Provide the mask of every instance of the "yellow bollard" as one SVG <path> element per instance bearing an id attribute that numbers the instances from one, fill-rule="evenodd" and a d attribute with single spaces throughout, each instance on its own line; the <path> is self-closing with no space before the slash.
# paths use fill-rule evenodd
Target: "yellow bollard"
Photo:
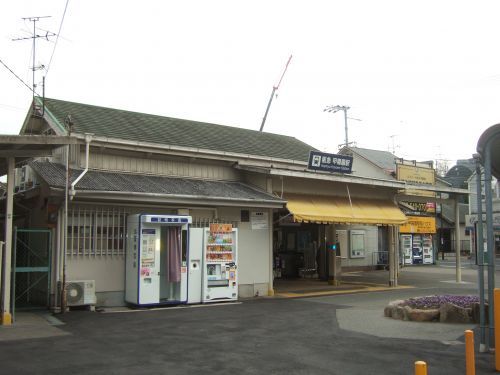
<path id="1" fill-rule="evenodd" d="M 474 340 L 474 334 L 472 330 L 466 330 L 465 333 L 465 337 L 466 371 L 466 375 L 475 375 L 475 363 Z"/>
<path id="2" fill-rule="evenodd" d="M 500 371 L 500 289 L 496 288 L 494 290 L 494 332 L 495 340 L 494 338 L 495 348 L 495 367 L 497 371 Z"/>
<path id="3" fill-rule="evenodd" d="M 427 366 L 426 362 L 420 361 L 416 361 L 415 364 L 415 375 L 427 375 Z"/>

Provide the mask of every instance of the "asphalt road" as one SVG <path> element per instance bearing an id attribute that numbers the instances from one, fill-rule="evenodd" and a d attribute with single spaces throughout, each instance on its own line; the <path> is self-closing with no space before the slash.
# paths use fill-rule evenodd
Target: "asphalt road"
<path id="1" fill-rule="evenodd" d="M 0 374 L 189 374 L 193 373 L 226 374 L 414 374 L 414 361 L 422 360 L 428 363 L 429 374 L 465 374 L 463 331 L 471 326 L 431 323 L 402 322 L 383 317 L 383 308 L 389 301 L 418 295 L 441 294 L 477 294 L 477 274 L 471 270 L 463 270 L 464 283 L 455 284 L 453 270 L 434 266 L 402 270 L 400 284 L 413 284 L 414 288 L 402 289 L 380 292 L 295 299 L 261 298 L 242 301 L 242 303 L 145 311 L 93 313 L 84 311 L 70 312 L 61 318 L 65 324 L 56 328 L 66 335 L 34 339 L 0 341 Z M 493 374 L 494 357 L 490 354 L 480 354 L 476 352 L 476 374 Z M 386 280 L 387 272 L 376 272 L 368 274 L 348 273 L 345 278 L 361 280 Z M 476 331 L 476 345 L 479 340 Z"/>

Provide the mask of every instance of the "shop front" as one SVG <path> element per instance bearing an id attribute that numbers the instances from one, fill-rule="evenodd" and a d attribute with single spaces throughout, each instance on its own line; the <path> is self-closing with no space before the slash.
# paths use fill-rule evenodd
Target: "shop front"
<path id="1" fill-rule="evenodd" d="M 403 265 L 433 264 L 435 260 L 435 253 L 433 243 L 433 237 L 436 233 L 436 221 L 434 217 L 416 216 L 408 216 L 408 222 L 399 227 L 400 235 L 400 242 L 401 258 Z"/>
<path id="2" fill-rule="evenodd" d="M 340 274 L 340 268 L 352 270 L 357 269 L 372 269 L 377 267 L 382 259 L 388 260 L 389 248 L 387 232 L 396 226 L 406 222 L 406 217 L 395 204 L 388 200 L 350 197 L 295 194 L 284 194 L 288 209 L 275 212 L 273 220 L 274 225 L 273 238 L 274 277 L 285 279 L 301 277 L 332 281 Z"/>

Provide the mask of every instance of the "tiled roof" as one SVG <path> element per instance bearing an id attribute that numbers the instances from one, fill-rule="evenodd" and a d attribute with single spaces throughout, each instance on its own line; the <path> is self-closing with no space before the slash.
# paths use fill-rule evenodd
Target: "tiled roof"
<path id="1" fill-rule="evenodd" d="M 46 98 L 45 103 L 46 108 L 60 124 L 64 124 L 65 117 L 70 114 L 74 125 L 74 131 L 81 134 L 92 133 L 98 136 L 184 147 L 196 148 L 273 158 L 302 161 L 307 162 L 310 150 L 316 149 L 293 137 L 233 127 L 134 112 L 71 102 Z"/>
<path id="2" fill-rule="evenodd" d="M 267 193 L 239 182 L 215 181 L 133 174 L 96 171 L 89 170 L 77 184 L 75 188 L 79 190 L 109 192 L 122 192 L 173 195 L 227 199 L 231 199 L 260 202 L 265 201 L 274 201 L 279 204 L 282 200 Z M 50 187 L 65 189 L 66 174 L 64 165 L 48 162 L 35 161 L 28 163 Z M 70 185 L 82 173 L 81 169 L 71 169 Z"/>

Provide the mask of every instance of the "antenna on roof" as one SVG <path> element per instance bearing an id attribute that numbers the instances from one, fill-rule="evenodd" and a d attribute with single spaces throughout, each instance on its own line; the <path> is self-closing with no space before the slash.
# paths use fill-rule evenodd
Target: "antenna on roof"
<path id="1" fill-rule="evenodd" d="M 37 34 L 36 27 L 36 22 L 41 21 L 39 20 L 45 18 L 49 18 L 52 16 L 36 16 L 32 17 L 27 17 L 21 18 L 25 21 L 33 22 L 33 34 L 28 37 L 24 37 L 13 39 L 13 41 L 18 41 L 32 39 L 32 68 L 31 66 L 32 74 L 32 94 L 33 110 L 33 114 L 35 114 L 36 105 L 34 100 L 36 92 L 37 85 L 35 79 L 35 71 L 38 70 L 45 69 L 45 66 L 43 64 L 38 66 L 35 65 L 36 49 L 36 40 L 39 38 L 45 38 L 48 42 L 50 37 L 57 35 L 49 31 L 45 31 L 45 35 L 41 35 Z M 44 110 L 44 99 L 43 97 L 42 106 L 42 117 Z M 43 79 L 43 91 L 45 91 L 45 79 Z M 45 96 L 45 93 L 42 94 Z"/>
<path id="2" fill-rule="evenodd" d="M 46 67 L 43 65 L 37 66 L 35 65 L 36 49 L 36 39 L 40 38 L 44 38 L 48 41 L 50 36 L 55 36 L 56 34 L 47 30 L 44 35 L 37 34 L 36 29 L 36 22 L 43 18 L 49 18 L 52 16 L 36 16 L 34 17 L 27 17 L 21 18 L 25 21 L 33 22 L 33 33 L 31 36 L 12 39 L 14 41 L 18 41 L 32 39 L 33 46 L 32 47 L 33 51 L 32 52 L 32 68 L 31 66 L 32 74 L 32 84 L 33 98 L 36 92 L 35 73 L 36 70 L 44 69 Z"/>
<path id="3" fill-rule="evenodd" d="M 290 55 L 282 74 L 280 79 L 277 85 L 272 87 L 274 88 L 273 89 L 267 106 L 262 122 L 261 126 L 259 131 L 262 132 L 264 127 L 265 122 L 273 99 L 275 94 L 275 93 L 278 89 L 287 70 L 289 64 L 292 58 L 292 55 Z"/>
<path id="4" fill-rule="evenodd" d="M 392 143 L 392 148 L 390 144 L 389 146 L 389 150 L 394 156 L 396 153 L 396 149 L 399 149 L 400 147 L 400 145 L 395 143 L 395 138 L 399 135 L 397 134 L 394 134 L 389 136 L 390 139 L 391 137 Z"/>

